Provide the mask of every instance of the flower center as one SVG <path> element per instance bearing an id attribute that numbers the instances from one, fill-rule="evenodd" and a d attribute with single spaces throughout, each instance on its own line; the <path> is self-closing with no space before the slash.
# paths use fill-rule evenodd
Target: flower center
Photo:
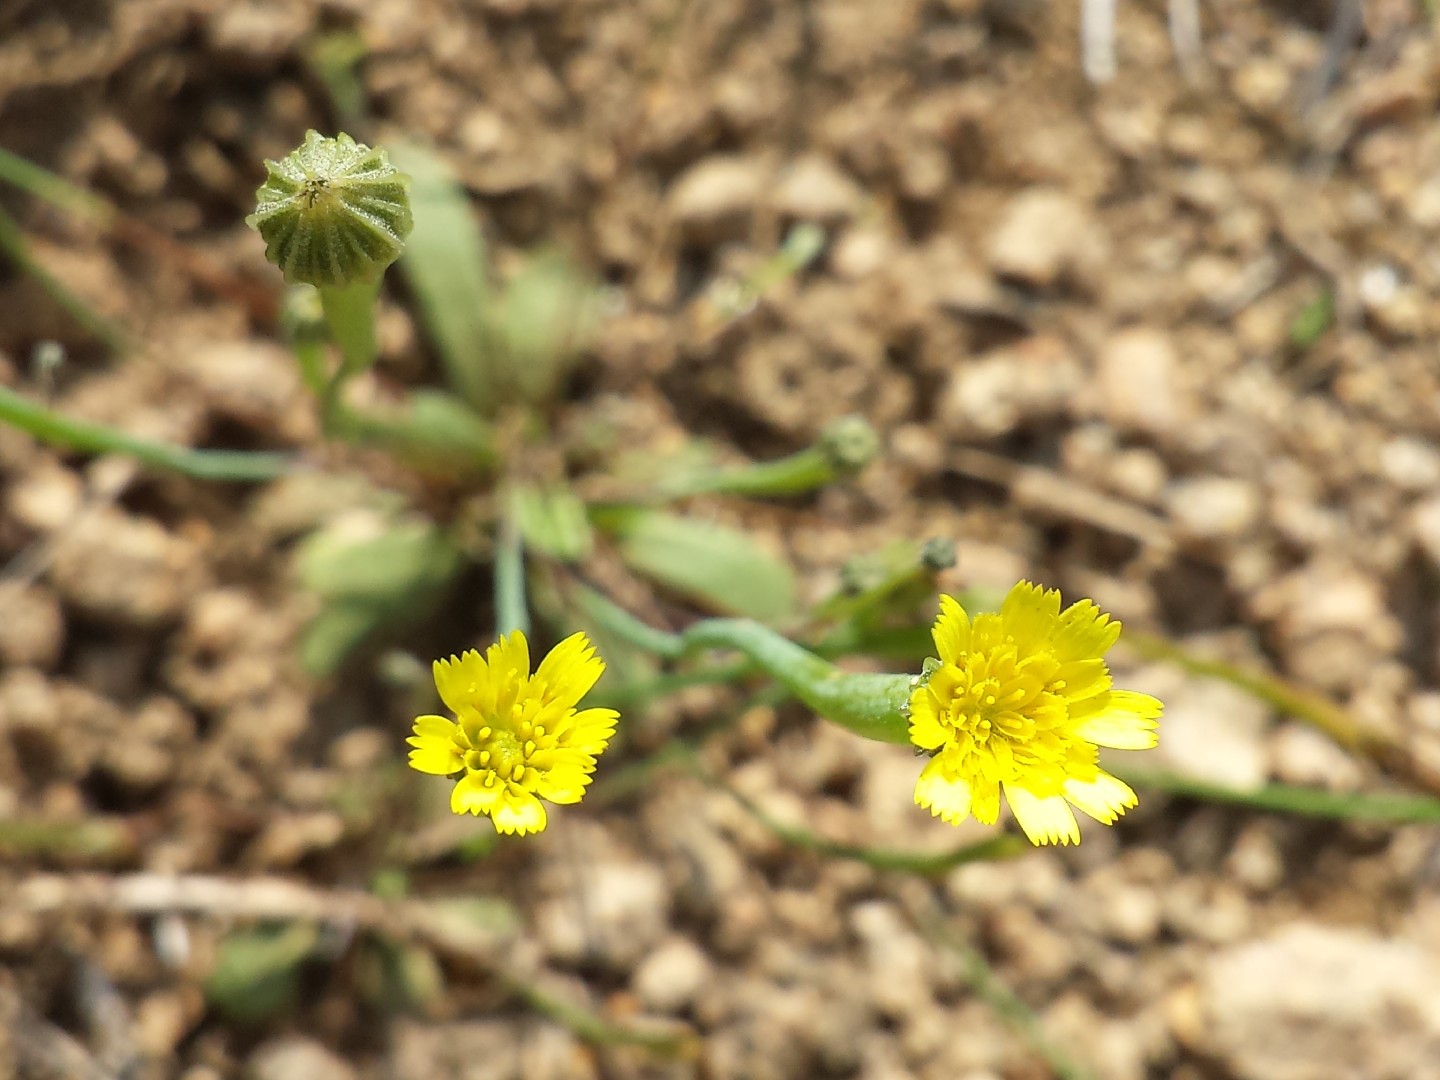
<path id="1" fill-rule="evenodd" d="M 967 731 L 978 743 L 985 743 L 995 731 L 995 715 L 1001 689 L 999 682 L 993 678 L 976 681 L 956 696 L 951 705 L 952 722 L 958 729 Z"/>
<path id="2" fill-rule="evenodd" d="M 527 764 L 528 754 L 535 749 L 533 743 L 526 744 L 514 731 L 487 725 L 474 734 L 471 748 L 464 752 L 463 759 L 466 769 L 475 772 L 493 772 L 500 780 L 517 782 L 523 777 Z"/>
<path id="3" fill-rule="evenodd" d="M 525 765 L 525 754 L 523 745 L 514 733 L 508 730 L 501 729 L 494 732 L 485 747 L 490 756 L 489 767 L 504 779 L 518 779 L 523 773 Z"/>

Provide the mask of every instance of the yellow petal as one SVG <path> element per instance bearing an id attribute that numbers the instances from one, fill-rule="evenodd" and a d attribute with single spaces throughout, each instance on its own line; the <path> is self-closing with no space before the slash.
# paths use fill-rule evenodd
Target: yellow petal
<path id="1" fill-rule="evenodd" d="M 543 830 L 547 822 L 547 816 L 543 805 L 533 794 L 510 782 L 504 786 L 504 793 L 490 813 L 497 832 L 504 834 L 524 835 Z"/>
<path id="2" fill-rule="evenodd" d="M 1058 590 L 1047 590 L 1030 582 L 1022 581 L 1015 585 L 1002 603 L 999 614 L 1006 634 L 1012 636 L 1022 656 L 1048 646 L 1059 614 L 1060 595 Z"/>
<path id="3" fill-rule="evenodd" d="M 977 780 L 971 784 L 971 809 L 977 821 L 986 825 L 992 825 L 998 820 L 1000 804 L 999 783 L 993 780 Z"/>
<path id="4" fill-rule="evenodd" d="M 919 806 L 930 809 L 932 816 L 937 816 L 949 824 L 959 824 L 969 816 L 971 801 L 971 786 L 963 780 L 949 776 L 940 758 L 932 758 L 920 775 L 915 786 L 914 799 Z"/>
<path id="5" fill-rule="evenodd" d="M 414 748 L 409 752 L 408 761 L 411 768 L 426 774 L 447 776 L 461 770 L 463 764 L 459 750 L 452 742 L 428 737 L 413 736 L 406 740 Z"/>
<path id="6" fill-rule="evenodd" d="M 455 814 L 471 813 L 476 815 L 492 813 L 503 795 L 504 785 L 497 782 L 487 785 L 484 778 L 488 776 L 493 778 L 493 773 L 468 772 L 456 784 L 451 796 L 451 809 Z"/>
<path id="7" fill-rule="evenodd" d="M 463 708 L 476 707 L 477 690 L 488 682 L 488 672 L 484 659 L 474 650 L 467 650 L 458 657 L 452 656 L 447 660 L 435 660 L 433 667 L 434 676 L 437 689 L 446 706 L 458 715 Z"/>
<path id="8" fill-rule="evenodd" d="M 1136 805 L 1138 801 L 1136 794 L 1127 784 L 1110 774 L 1100 770 L 1093 781 L 1085 782 L 1074 779 L 1067 780 L 1063 789 L 1065 798 L 1086 814 L 1104 824 L 1111 824 L 1128 809 Z"/>
<path id="9" fill-rule="evenodd" d="M 1059 614 L 1053 647 L 1056 656 L 1061 662 L 1102 657 L 1114 645 L 1121 632 L 1121 623 L 1112 619 L 1089 599 L 1076 602 Z"/>
<path id="10" fill-rule="evenodd" d="M 528 646 L 524 633 L 517 630 L 501 638 L 487 649 L 486 659 L 493 676 L 499 680 L 504 680 L 512 675 L 518 676 L 519 681 L 524 682 L 530 676 L 530 664 Z"/>
<path id="11" fill-rule="evenodd" d="M 582 631 L 562 640 L 541 662 L 534 679 L 536 691 L 548 702 L 556 702 L 567 708 L 574 707 L 594 685 L 605 669 L 605 664 L 595 653 L 593 645 Z"/>
<path id="12" fill-rule="evenodd" d="M 1101 746 L 1130 750 L 1150 749 L 1157 744 L 1158 721 L 1163 709 L 1162 703 L 1152 696 L 1134 691 L 1116 690 L 1110 692 L 1104 710 L 1082 718 L 1074 729 L 1075 735 Z"/>
<path id="13" fill-rule="evenodd" d="M 435 715 L 425 715 L 415 718 L 413 725 L 416 736 L 449 740 L 453 737 L 456 727 L 453 721 L 447 718 Z"/>
<path id="14" fill-rule="evenodd" d="M 962 605 L 950 595 L 940 595 L 940 612 L 932 628 L 932 635 L 939 658 L 947 664 L 957 665 L 970 647 L 971 626 L 969 618 Z"/>
<path id="15" fill-rule="evenodd" d="M 557 748 L 579 750 L 596 756 L 603 751 L 614 734 L 619 717 L 617 711 L 601 708 L 594 708 L 575 712 L 562 724 L 557 739 Z"/>
<path id="16" fill-rule="evenodd" d="M 1017 784 L 1006 784 L 1004 788 L 1006 798 L 1017 821 L 1031 842 L 1036 845 L 1055 843 L 1066 845 L 1080 842 L 1079 828 L 1072 811 L 1063 796 L 1038 797 Z"/>
<path id="17" fill-rule="evenodd" d="M 535 780 L 535 792 L 542 798 L 556 804 L 572 804 L 580 801 L 587 785 L 591 782 L 591 776 L 582 769 L 571 766 L 563 766 L 551 770 L 540 772 Z"/>
<path id="18" fill-rule="evenodd" d="M 933 694 L 926 688 L 919 688 L 912 694 L 909 704 L 910 713 L 909 734 L 911 743 L 920 749 L 935 750 L 944 745 L 950 737 L 950 733 L 939 721 L 937 704 Z"/>
<path id="19" fill-rule="evenodd" d="M 1064 686 L 1058 691 L 1070 702 L 1076 702 L 1095 697 L 1109 690 L 1113 684 L 1106 662 L 1098 657 L 1071 661 L 1063 664 L 1055 672 L 1048 686 L 1053 689 L 1062 682 Z"/>

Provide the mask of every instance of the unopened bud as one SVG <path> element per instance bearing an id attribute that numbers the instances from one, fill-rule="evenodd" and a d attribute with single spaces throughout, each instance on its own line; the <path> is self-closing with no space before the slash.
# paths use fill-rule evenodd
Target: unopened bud
<path id="1" fill-rule="evenodd" d="M 817 444 L 832 469 L 841 474 L 852 474 L 859 471 L 872 461 L 880 450 L 880 440 L 873 427 L 860 415 L 848 415 L 829 424 L 821 434 Z"/>
<path id="2" fill-rule="evenodd" d="M 286 281 L 337 289 L 373 280 L 400 255 L 413 224 L 409 198 L 409 178 L 392 167 L 384 150 L 358 143 L 346 133 L 328 139 L 311 129 L 302 146 L 280 161 L 266 161 L 267 181 L 257 190 L 257 210 L 245 220 L 265 239 L 267 259 L 281 268 Z"/>

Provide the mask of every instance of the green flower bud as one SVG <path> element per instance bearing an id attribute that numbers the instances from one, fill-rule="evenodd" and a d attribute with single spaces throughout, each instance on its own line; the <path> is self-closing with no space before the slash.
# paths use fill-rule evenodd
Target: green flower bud
<path id="1" fill-rule="evenodd" d="M 401 253 L 413 223 L 409 199 L 409 177 L 396 171 L 382 149 L 373 149 L 342 133 L 332 140 L 311 129 L 302 146 L 278 162 L 266 160 L 267 180 L 257 191 L 257 210 L 245 220 L 265 239 L 267 259 L 281 268 L 287 282 L 339 288 L 375 280 Z"/>
<path id="2" fill-rule="evenodd" d="M 869 422 L 859 415 L 849 415 L 835 420 L 823 430 L 817 444 L 831 468 L 838 474 L 845 475 L 857 473 L 876 457 L 881 448 L 879 436 Z"/>

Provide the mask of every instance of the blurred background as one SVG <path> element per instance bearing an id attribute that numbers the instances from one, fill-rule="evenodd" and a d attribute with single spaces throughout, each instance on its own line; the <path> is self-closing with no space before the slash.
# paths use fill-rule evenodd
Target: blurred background
<path id="1" fill-rule="evenodd" d="M 307 468 L 273 482 L 219 483 L 56 448 L 0 425 L 0 1076 L 220 1080 L 856 1077 L 865 1080 L 1418 1080 L 1440 1076 L 1440 614 L 1439 83 L 1432 5 L 1415 0 L 388 0 L 6 0 L 0 22 L 0 384 L 67 416 L 190 447 L 296 452 Z M 910 802 L 918 763 L 908 748 L 865 743 L 750 685 L 620 695 L 622 734 L 583 804 L 556 810 L 544 835 L 498 843 L 487 821 L 448 815 L 445 783 L 405 771 L 403 738 L 430 698 L 428 661 L 491 640 L 488 578 L 447 568 L 440 598 L 383 640 L 319 619 L 332 601 L 298 537 L 373 523 L 379 491 L 430 521 L 484 512 L 490 482 L 411 470 L 382 452 L 325 441 L 287 343 L 280 279 L 244 220 L 265 170 L 312 129 L 425 150 L 455 181 L 506 296 L 511 356 L 566 352 L 539 437 L 511 468 L 588 478 L 587 500 L 631 481 L 614 450 L 652 465 L 704 452 L 735 466 L 803 451 L 839 418 L 858 413 L 879 433 L 880 455 L 854 478 L 778 501 L 696 495 L 688 511 L 762 551 L 791 617 L 843 591 L 896 541 L 953 540 L 957 556 L 915 608 L 923 622 L 937 589 L 997 596 L 1022 576 L 1093 598 L 1136 633 L 1116 680 L 1167 702 L 1154 786 L 1115 828 L 1087 827 L 1082 846 L 968 863 L 950 854 L 993 831 L 941 825 Z M 380 361 L 354 389 L 376 402 L 441 381 L 445 335 L 428 322 L 425 280 L 391 272 L 379 308 Z M 657 590 L 626 572 L 603 538 L 585 568 L 629 608 L 672 627 L 724 601 L 723 587 Z M 657 675 L 612 661 L 615 688 Z"/>

